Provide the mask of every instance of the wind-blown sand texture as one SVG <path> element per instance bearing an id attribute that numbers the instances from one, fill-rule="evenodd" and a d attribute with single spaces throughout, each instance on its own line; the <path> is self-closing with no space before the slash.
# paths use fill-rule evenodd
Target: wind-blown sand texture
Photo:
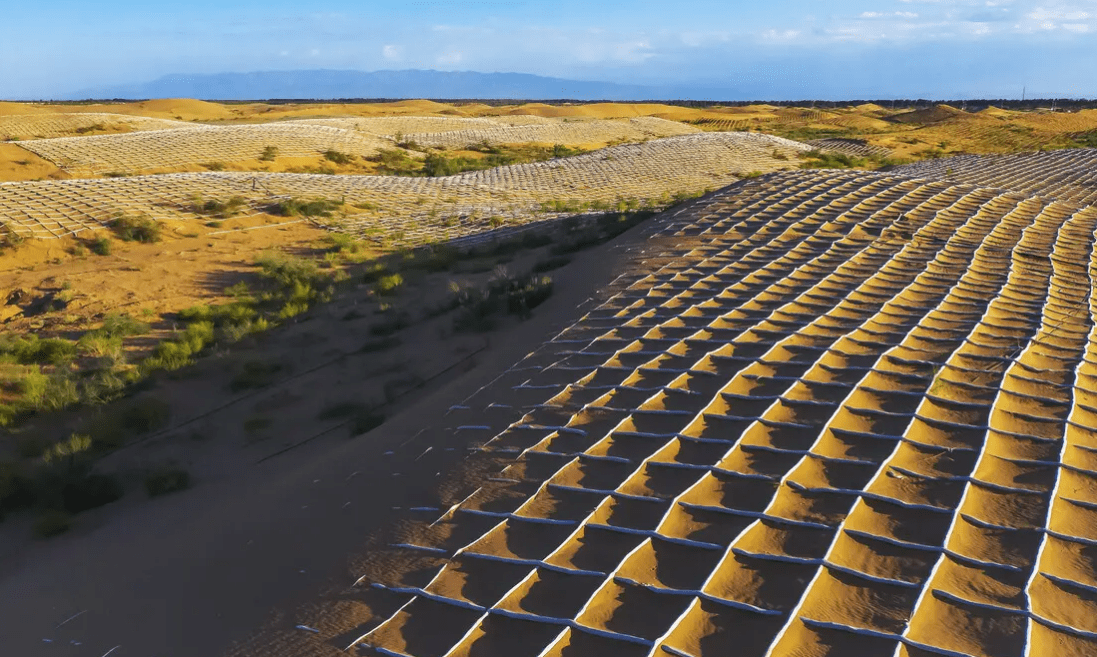
<path id="1" fill-rule="evenodd" d="M 393 116 L 295 119 L 287 122 L 304 124 L 321 125 L 356 130 L 372 134 L 388 136 L 457 131 L 497 128 L 507 126 L 542 125 L 556 123 L 555 119 L 531 115 L 520 115 L 516 116 L 480 117 L 422 116 Z"/>
<path id="2" fill-rule="evenodd" d="M 209 198 L 245 197 L 256 210 L 273 199 L 288 197 L 319 197 L 344 200 L 349 204 L 372 204 L 373 210 L 323 221 L 331 229 L 364 236 L 391 237 L 410 244 L 464 237 L 492 229 L 491 216 L 502 216 L 520 224 L 543 217 L 537 206 L 554 200 L 580 202 L 611 201 L 621 198 L 655 199 L 681 191 L 697 191 L 725 186 L 745 172 L 781 169 L 808 146 L 767 135 L 703 133 L 610 148 L 574 157 L 505 167 L 440 178 L 210 172 L 107 179 L 0 183 L 0 219 L 9 229 L 28 237 L 51 238 L 102 227 L 118 213 L 146 214 L 154 218 L 185 218 L 193 194 Z"/>
<path id="3" fill-rule="evenodd" d="M 891 150 L 884 147 L 871 145 L 863 140 L 843 138 L 826 138 L 804 142 L 820 150 L 838 152 L 857 157 L 870 157 L 874 156 L 885 158 L 891 155 Z"/>
<path id="4" fill-rule="evenodd" d="M 527 373 L 510 393 L 524 401 L 518 422 L 493 425 L 491 408 L 452 408 L 459 431 L 485 436 L 484 450 L 509 466 L 439 518 L 420 541 L 392 548 L 423 557 L 410 573 L 366 573 L 357 585 L 388 590 L 403 603 L 394 614 L 336 647 L 358 654 L 415 655 L 878 655 L 1088 655 L 1097 651 L 1093 511 L 1097 506 L 1097 353 L 1097 308 L 1090 296 L 1097 269 L 1097 208 L 965 185 L 862 172 L 792 172 L 741 182 L 656 228 L 651 266 L 620 283 L 621 292 L 554 338 L 510 374 Z"/>
<path id="5" fill-rule="evenodd" d="M 639 117 L 625 120 L 558 121 L 547 123 L 508 126 L 503 125 L 443 132 L 429 132 L 408 134 L 405 138 L 414 141 L 423 146 L 452 148 L 485 142 L 492 144 L 515 143 L 542 143 L 574 145 L 620 141 L 635 141 L 697 133 L 699 129 L 685 124 L 652 117 Z"/>
<path id="6" fill-rule="evenodd" d="M 980 186 L 1004 188 L 1023 193 L 1087 204 L 1097 203 L 1097 149 L 1072 149 L 1066 150 L 1008 155 L 967 155 L 923 161 L 895 168 L 895 173 L 942 178 Z"/>
<path id="7" fill-rule="evenodd" d="M 36 113 L 34 114 L 0 115 L 0 140 L 53 138 L 78 135 L 82 131 L 128 132 L 136 131 L 159 130 L 190 126 L 191 124 L 180 121 L 107 113 Z"/>
<path id="8" fill-rule="evenodd" d="M 74 175 L 96 175 L 115 171 L 136 172 L 159 168 L 215 162 L 224 163 L 258 159 L 267 146 L 277 147 L 279 156 L 314 156 L 330 149 L 355 155 L 370 155 L 391 143 L 381 139 L 348 130 L 324 126 L 285 123 L 255 125 L 201 126 L 113 135 L 71 137 L 20 142 L 20 146 L 56 164 Z"/>

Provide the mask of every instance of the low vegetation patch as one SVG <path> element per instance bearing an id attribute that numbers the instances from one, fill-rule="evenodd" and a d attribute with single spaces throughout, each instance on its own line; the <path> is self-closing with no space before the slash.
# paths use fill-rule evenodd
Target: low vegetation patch
<path id="1" fill-rule="evenodd" d="M 0 248 L 5 249 L 16 250 L 25 243 L 25 237 L 13 229 L 8 225 L 4 224 L 5 232 L 2 239 L 0 242 Z"/>
<path id="2" fill-rule="evenodd" d="M 866 159 L 854 157 L 843 153 L 828 151 L 812 150 L 800 156 L 804 160 L 800 165 L 800 169 L 839 169 L 864 168 L 868 163 Z"/>
<path id="3" fill-rule="evenodd" d="M 145 243 L 152 243 L 161 241 L 161 225 L 154 220 L 144 216 L 132 216 L 123 214 L 116 217 L 108 224 L 120 240 L 127 241 L 135 241 Z"/>
<path id="4" fill-rule="evenodd" d="M 335 150 L 330 149 L 323 152 L 323 155 L 325 159 L 336 164 L 345 165 L 351 164 L 356 159 L 356 156 Z"/>
<path id="5" fill-rule="evenodd" d="M 383 276 L 378 279 L 374 289 L 377 294 L 385 296 L 390 296 L 395 294 L 404 286 L 404 279 L 402 275 L 398 273 L 394 273 Z"/>
<path id="6" fill-rule="evenodd" d="M 219 219 L 228 219 L 240 213 L 247 205 L 247 201 L 242 197 L 234 196 L 226 200 L 210 199 L 203 200 L 201 197 L 192 197 L 190 210 L 196 214 L 212 217 Z"/>
<path id="7" fill-rule="evenodd" d="M 111 255 L 112 247 L 110 239 L 104 236 L 100 236 L 87 241 L 87 247 L 91 252 L 101 256 Z"/>
<path id="8" fill-rule="evenodd" d="M 290 198 L 273 203 L 265 207 L 263 211 L 273 215 L 287 217 L 331 217 L 333 213 L 345 204 L 341 201 L 320 198 L 314 199 L 304 199 Z"/>
<path id="9" fill-rule="evenodd" d="M 485 287 L 471 289 L 454 286 L 453 291 L 458 312 L 453 325 L 455 331 L 484 331 L 494 329 L 500 317 L 508 314 L 526 318 L 530 316 L 532 310 L 549 298 L 553 292 L 553 282 L 551 277 L 530 274 L 522 276 L 512 276 L 503 268 L 497 268 L 496 273 Z"/>
<path id="10" fill-rule="evenodd" d="M 378 173 L 390 175 L 438 177 L 511 165 L 529 163 L 582 154 L 584 150 L 563 145 L 541 146 L 528 144 L 498 145 L 484 141 L 466 146 L 464 150 L 483 154 L 482 156 L 450 155 L 439 149 L 429 151 L 424 159 L 418 160 L 408 156 L 404 149 L 383 149 L 368 159 L 378 164 Z M 417 144 L 397 141 L 405 149 L 420 150 Z"/>
<path id="11" fill-rule="evenodd" d="M 282 372 L 284 368 L 281 364 L 256 361 L 249 361 L 244 363 L 239 371 L 230 383 L 230 388 L 233 392 L 266 387 L 272 384 Z"/>
<path id="12" fill-rule="evenodd" d="M 367 159 L 377 164 L 377 173 L 384 175 L 390 175 L 411 176 L 418 175 L 422 168 L 422 163 L 411 157 L 403 150 L 396 148 L 392 149 L 381 149 Z"/>

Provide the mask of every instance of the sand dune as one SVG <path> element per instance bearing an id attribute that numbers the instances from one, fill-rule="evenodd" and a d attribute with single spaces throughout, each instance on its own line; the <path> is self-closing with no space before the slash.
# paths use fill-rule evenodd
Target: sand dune
<path id="1" fill-rule="evenodd" d="M 1086 548 L 1094 538 L 1086 528 L 1093 464 L 1083 461 L 1097 424 L 1088 406 L 1097 380 L 1091 366 L 1097 311 L 1090 298 L 1097 208 L 972 186 L 868 173 L 794 172 L 741 183 L 659 225 L 654 239 L 667 238 L 651 267 L 619 283 L 621 291 L 519 365 L 500 398 L 525 400 L 519 421 L 493 425 L 484 407 L 462 409 L 454 422 L 489 437 L 483 449 L 507 467 L 436 521 L 433 533 L 414 545 L 448 556 L 432 574 L 394 583 L 396 574 L 366 573 L 360 582 L 406 601 L 395 614 L 331 645 L 365 654 L 680 655 L 925 654 L 1020 655 L 1051 649 L 1081 656 L 1097 650 L 1097 626 L 1088 610 L 1097 569 L 1066 555 Z"/>
<path id="2" fill-rule="evenodd" d="M 4 115 L 0 112 L 0 138 L 8 141 L 72 136 L 83 134 L 89 135 L 147 130 L 159 130 L 189 126 L 186 122 L 120 114 L 100 113 L 37 113 Z"/>
<path id="3" fill-rule="evenodd" d="M 20 142 L 20 146 L 56 164 L 74 175 L 90 175 L 118 172 L 134 173 L 152 169 L 201 164 L 211 162 L 225 163 L 258 159 L 266 147 L 275 147 L 280 157 L 315 156 L 327 150 L 336 150 L 355 155 L 369 155 L 391 144 L 378 138 L 336 128 L 303 124 L 274 123 L 258 125 L 198 126 L 165 130 L 153 130 L 127 134 L 33 140 Z"/>
<path id="4" fill-rule="evenodd" d="M 349 206 L 350 216 L 325 220 L 323 224 L 334 230 L 416 244 L 483 233 L 497 226 L 490 218 L 501 217 L 516 225 L 551 216 L 537 212 L 541 204 L 556 202 L 612 202 L 624 198 L 663 200 L 678 192 L 692 192 L 723 186 L 752 171 L 770 171 L 788 166 L 790 158 L 810 147 L 767 135 L 705 133 L 614 147 L 574 157 L 435 178 L 210 172 L 106 179 L 15 183 L 0 183 L 0 217 L 9 229 L 29 237 L 48 238 L 98 229 L 119 212 L 165 219 L 185 219 L 192 195 L 223 199 L 240 195 L 256 208 L 285 197 L 323 197 L 371 207 L 367 212 Z M 261 140 L 273 137 L 265 128 L 329 131 L 341 139 L 358 134 L 334 128 L 278 124 L 260 127 Z M 149 158 L 165 157 L 153 147 L 166 136 L 187 130 L 120 135 L 109 139 L 149 139 Z M 242 126 L 203 129 L 233 148 L 245 148 L 228 137 L 241 134 Z M 189 134 L 183 143 L 195 143 Z M 82 143 L 96 138 L 72 139 Z"/>
<path id="5" fill-rule="evenodd" d="M 1073 149 L 1066 150 L 1010 155 L 968 155 L 924 161 L 896 168 L 894 172 L 908 175 L 942 177 L 964 183 L 1008 189 L 1013 191 L 1086 204 L 1097 203 L 1097 149 Z"/>

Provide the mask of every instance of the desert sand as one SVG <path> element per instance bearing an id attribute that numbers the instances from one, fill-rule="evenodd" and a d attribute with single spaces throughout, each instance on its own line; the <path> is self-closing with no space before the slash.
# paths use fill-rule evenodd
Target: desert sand
<path id="1" fill-rule="evenodd" d="M 356 349 L 368 324 L 350 311 L 376 300 L 354 291 L 275 331 L 252 351 L 228 350 L 157 386 L 189 404 L 177 424 L 109 457 L 123 470 L 169 454 L 202 473 L 202 485 L 173 497 L 94 510 L 69 534 L 41 544 L 13 543 L 0 574 L 0 618 L 13 619 L 5 645 L 13 654 L 298 656 L 617 655 L 1087 655 L 1097 652 L 1092 522 L 1097 422 L 1097 309 L 1091 297 L 1097 262 L 1094 149 L 930 159 L 883 171 L 781 170 L 812 146 L 765 135 L 710 132 L 720 121 L 745 121 L 783 135 L 815 126 L 856 126 L 859 140 L 815 145 L 860 156 L 943 148 L 929 137 L 947 133 L 961 143 L 1013 150 L 1026 140 L 1085 131 L 1091 116 L 1023 115 L 991 109 L 974 115 L 944 106 L 900 112 L 872 105 L 837 111 L 757 106 L 699 116 L 668 106 L 452 107 L 417 100 L 390 108 L 411 126 L 437 115 L 686 119 L 709 132 L 657 139 L 552 162 L 404 183 L 382 177 L 261 175 L 284 196 L 308 194 L 377 201 L 376 193 L 414 184 L 412 194 L 461 197 L 470 208 L 485 206 L 475 189 L 500 190 L 529 204 L 541 189 L 571 200 L 635 195 L 626 183 L 700 186 L 705 166 L 718 166 L 718 190 L 661 214 L 554 271 L 557 292 L 527 320 L 479 337 L 439 332 L 440 319 L 407 328 L 397 352 L 382 356 Z M 201 251 L 222 270 L 244 272 L 247 250 L 286 241 L 303 249 L 321 229 L 397 228 L 368 213 L 277 227 L 260 212 L 234 220 L 232 239 L 218 236 L 164 201 L 203 188 L 247 196 L 241 172 L 5 183 L 6 210 L 39 206 L 14 220 L 21 231 L 45 227 L 17 274 L 25 286 L 78 271 L 56 250 L 106 220 L 86 209 L 92 198 L 161 213 L 172 239 L 122 251 L 150 267 Z M 395 397 L 383 424 L 348 440 L 318 420 L 332 403 L 374 396 L 406 371 L 425 383 L 417 393 Z M 147 102 L 132 113 L 227 119 L 270 113 L 352 133 L 380 134 L 324 122 L 341 108 L 227 107 L 195 103 Z M 286 376 L 255 394 L 225 395 L 227 380 L 251 353 L 287 362 Z M 421 220 L 414 234 L 448 239 L 492 234 L 474 219 L 448 227 Z M 415 281 L 401 302 L 425 301 L 454 271 Z M 275 418 L 257 432 L 232 431 L 257 413 Z M 186 289 L 206 261 L 196 256 L 177 284 Z M 507 264 L 521 270 L 543 254 L 529 252 Z M 107 260 L 95 285 L 114 286 Z M 553 216 L 527 214 L 522 222 L 552 224 Z M 864 134 L 886 119 L 892 134 Z M 496 130 L 555 124 L 525 120 Z M 376 108 L 349 105 L 363 118 Z"/>

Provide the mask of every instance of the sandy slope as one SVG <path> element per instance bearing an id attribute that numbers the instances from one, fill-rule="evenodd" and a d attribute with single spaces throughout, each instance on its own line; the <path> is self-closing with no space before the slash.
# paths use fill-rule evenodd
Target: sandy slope
<path id="1" fill-rule="evenodd" d="M 452 495 L 463 501 L 404 530 L 398 542 L 361 566 L 354 587 L 293 618 L 321 632 L 273 631 L 285 654 L 323 654 L 342 648 L 361 654 L 455 655 L 740 654 L 1091 654 L 1097 646 L 1097 625 L 1088 611 L 1097 574 L 1090 562 L 1062 556 L 1087 550 L 1092 538 L 1083 517 L 1092 502 L 1096 472 L 1087 456 L 1097 428 L 1087 401 L 1095 393 L 1092 347 L 1097 315 L 1090 297 L 1097 209 L 974 187 L 874 174 L 788 173 L 739 185 L 702 208 L 659 226 L 669 242 L 650 241 L 657 258 L 622 283 L 618 294 L 539 350 L 453 420 L 487 441 L 483 458 L 499 468 Z M 521 406 L 501 414 L 489 403 Z"/>
<path id="2" fill-rule="evenodd" d="M 424 398 L 366 436 L 352 441 L 320 441 L 258 466 L 245 468 L 172 498 L 140 504 L 121 512 L 108 508 L 84 521 L 92 528 L 35 547 L 33 554 L 5 555 L 0 568 L 0 617 L 4 617 L 4 649 L 25 657 L 60 654 L 97 657 L 118 645 L 117 655 L 216 655 L 234 639 L 243 639 L 266 619 L 284 628 L 298 604 L 345 584 L 347 555 L 363 553 L 368 535 L 404 515 L 402 509 L 431 502 L 439 473 L 457 464 L 472 437 L 459 437 L 442 446 L 420 433 L 425 427 L 452 425 L 444 413 L 572 320 L 614 273 L 617 246 L 610 244 L 580 255 L 572 268 L 556 273 L 557 293 L 537 311 L 537 319 L 491 337 L 493 348 L 476 356 L 474 369 L 443 380 Z M 82 611 L 81 615 L 59 627 L 64 620 Z"/>

